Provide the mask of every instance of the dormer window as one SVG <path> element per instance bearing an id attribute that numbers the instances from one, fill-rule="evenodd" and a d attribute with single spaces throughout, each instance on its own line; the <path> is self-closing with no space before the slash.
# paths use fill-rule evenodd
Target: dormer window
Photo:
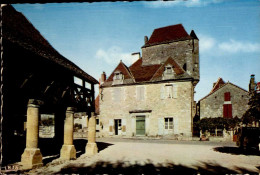
<path id="1" fill-rule="evenodd" d="M 124 75 L 121 73 L 123 72 L 117 71 L 114 73 L 113 81 L 113 85 L 119 84 L 123 84 Z"/>
<path id="2" fill-rule="evenodd" d="M 115 78 L 116 80 L 120 80 L 122 76 L 120 76 L 120 73 L 115 73 Z"/>
<path id="3" fill-rule="evenodd" d="M 169 67 L 165 67 L 165 73 L 170 74 L 172 74 L 172 67 L 170 65 Z"/>
<path id="4" fill-rule="evenodd" d="M 169 79 L 173 79 L 174 77 L 174 73 L 173 66 L 169 64 L 167 66 L 166 64 L 164 71 L 162 79 L 164 80 Z"/>

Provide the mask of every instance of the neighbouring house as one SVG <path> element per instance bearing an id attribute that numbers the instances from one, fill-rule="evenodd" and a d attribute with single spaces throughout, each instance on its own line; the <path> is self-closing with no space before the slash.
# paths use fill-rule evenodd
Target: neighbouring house
<path id="1" fill-rule="evenodd" d="M 200 119 L 205 118 L 214 118 L 218 117 L 231 118 L 236 117 L 241 118 L 247 109 L 248 109 L 249 91 L 245 90 L 230 82 L 224 82 L 222 78 L 219 78 L 216 83 L 213 84 L 213 87 L 209 94 L 203 98 L 199 100 L 198 104 L 197 105 L 198 111 L 197 109 L 198 114 L 200 117 Z M 250 86 L 254 86 L 250 82 L 249 88 L 250 90 Z"/>
<path id="2" fill-rule="evenodd" d="M 124 136 L 128 137 L 137 136 L 177 136 L 190 137 L 192 133 L 193 117 L 195 113 L 194 106 L 194 89 L 199 80 L 199 41 L 193 29 L 189 35 L 181 24 L 159 28 L 154 30 L 150 38 L 146 36 L 144 46 L 142 46 L 142 58 L 138 52 L 133 54 L 139 54 L 139 59 L 129 67 L 121 61 L 108 78 L 106 79 L 105 73 L 102 74 L 100 84 L 101 82 L 99 97 L 99 113 L 100 121 L 102 126 L 101 135 L 105 137 L 112 136 Z"/>

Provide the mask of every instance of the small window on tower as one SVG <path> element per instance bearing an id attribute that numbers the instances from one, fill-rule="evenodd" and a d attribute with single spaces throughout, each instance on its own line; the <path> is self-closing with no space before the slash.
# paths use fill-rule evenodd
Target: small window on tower
<path id="1" fill-rule="evenodd" d="M 187 69 L 186 66 L 186 62 L 183 66 L 183 68 L 186 72 Z"/>

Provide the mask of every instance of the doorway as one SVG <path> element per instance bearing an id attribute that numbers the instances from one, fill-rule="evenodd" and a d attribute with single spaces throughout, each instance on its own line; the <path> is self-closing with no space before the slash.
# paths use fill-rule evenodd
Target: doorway
<path id="1" fill-rule="evenodd" d="M 121 135 L 121 119 L 115 119 L 115 135 Z"/>
<path id="2" fill-rule="evenodd" d="M 136 135 L 145 135 L 145 116 L 136 116 Z"/>

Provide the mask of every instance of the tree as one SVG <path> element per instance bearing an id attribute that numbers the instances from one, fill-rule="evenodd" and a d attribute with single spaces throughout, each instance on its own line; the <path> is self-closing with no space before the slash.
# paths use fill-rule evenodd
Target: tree
<path id="1" fill-rule="evenodd" d="M 255 91 L 250 94 L 249 104 L 248 102 L 249 108 L 244 114 L 242 118 L 243 123 L 247 125 L 247 124 L 251 124 L 253 122 L 259 122 L 260 118 L 260 93 L 256 93 L 256 91 Z"/>

